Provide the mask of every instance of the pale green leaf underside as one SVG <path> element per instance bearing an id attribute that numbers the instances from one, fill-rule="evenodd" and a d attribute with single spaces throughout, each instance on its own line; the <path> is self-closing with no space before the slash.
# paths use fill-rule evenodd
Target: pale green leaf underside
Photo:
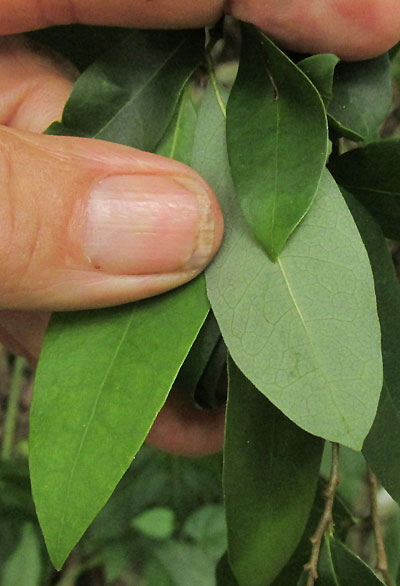
<path id="1" fill-rule="evenodd" d="M 226 225 L 226 232 L 222 250 L 207 271 L 208 295 L 225 341 L 236 364 L 261 392 L 298 425 L 313 434 L 359 449 L 373 422 L 382 385 L 382 364 L 379 327 L 373 281 L 367 254 L 350 213 L 337 187 L 328 172 L 324 173 L 312 208 L 276 263 L 271 263 L 249 233 L 235 198 L 228 170 L 224 140 L 224 120 L 216 100 L 210 93 L 203 109 L 207 122 L 203 121 L 203 142 L 195 157 L 196 167 L 216 189 L 223 207 Z"/>

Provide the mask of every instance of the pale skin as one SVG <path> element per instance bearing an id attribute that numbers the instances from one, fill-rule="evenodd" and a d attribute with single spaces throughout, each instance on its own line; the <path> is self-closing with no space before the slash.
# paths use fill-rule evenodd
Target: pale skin
<path id="1" fill-rule="evenodd" d="M 178 286 L 194 277 L 211 261 L 222 239 L 223 219 L 213 192 L 193 170 L 173 161 L 124 147 L 93 140 L 39 135 L 52 121 L 59 118 L 70 93 L 76 73 L 72 67 L 33 49 L 17 34 L 55 24 L 83 23 L 153 28 L 202 27 L 216 22 L 225 11 L 261 27 L 278 42 L 294 50 L 305 52 L 333 52 L 345 59 L 371 58 L 392 47 L 400 38 L 400 0 L 229 0 L 150 0 L 9 0 L 3 0 L 0 6 L 0 193 L 0 340 L 13 351 L 37 362 L 50 311 L 108 306 L 144 298 Z M 158 447 L 175 453 L 193 456 L 215 452 L 222 446 L 224 412 L 204 413 L 193 409 L 184 393 L 178 390 L 171 395 L 150 433 L 148 440 Z M 129 195 L 134 222 L 125 224 L 126 208 L 121 208 L 121 192 Z"/>

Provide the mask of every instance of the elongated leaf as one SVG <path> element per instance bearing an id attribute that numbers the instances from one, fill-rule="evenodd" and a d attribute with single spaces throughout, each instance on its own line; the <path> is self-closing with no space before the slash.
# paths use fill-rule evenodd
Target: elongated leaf
<path id="1" fill-rule="evenodd" d="M 269 262 L 261 249 L 250 236 L 234 196 L 226 158 L 223 115 L 216 99 L 210 92 L 203 104 L 199 115 L 202 120 L 194 153 L 194 165 L 208 180 L 217 192 L 224 211 L 226 231 L 222 249 L 206 272 L 208 295 L 225 341 L 233 359 L 249 380 L 295 423 L 311 433 L 342 443 L 359 450 L 373 422 L 382 385 L 382 364 L 379 327 L 372 274 L 367 254 L 350 213 L 336 185 L 329 174 L 325 174 L 313 206 L 276 264 Z"/>
<path id="2" fill-rule="evenodd" d="M 161 139 L 171 118 L 184 84 L 200 61 L 204 45 L 204 34 L 199 31 L 142 31 L 134 30 L 128 36 L 98 59 L 77 81 L 63 114 L 62 123 L 53 124 L 47 132 L 51 134 L 66 134 L 96 138 L 119 143 L 149 151 L 153 151 L 156 145 Z"/>
<path id="3" fill-rule="evenodd" d="M 98 312 L 80 312 L 73 321 L 68 322 L 63 315 L 55 315 L 44 345 L 41 363 L 38 369 L 31 412 L 30 463 L 33 494 L 39 518 L 52 561 L 57 568 L 61 567 L 67 555 L 107 500 L 139 449 L 164 402 L 179 369 L 208 311 L 202 278 L 169 295 L 123 307 L 104 310 L 99 317 Z"/>
<path id="4" fill-rule="evenodd" d="M 333 83 L 335 67 L 339 61 L 338 57 L 332 54 L 318 54 L 306 58 L 297 63 L 297 66 L 303 71 L 318 90 L 324 102 L 325 106 L 327 106 L 332 98 L 333 94 Z"/>
<path id="5" fill-rule="evenodd" d="M 334 538 L 326 537 L 318 569 L 320 586 L 378 586 L 383 584 L 369 567 L 357 556 L 353 553 L 342 543 Z"/>
<path id="6" fill-rule="evenodd" d="M 244 586 L 268 586 L 287 563 L 301 539 L 314 499 L 323 447 L 323 441 L 306 433 L 295 425 L 254 388 L 233 363 L 229 360 L 229 384 L 224 455 L 224 489 L 228 531 L 228 549 L 231 563 L 238 582 Z"/>
<path id="7" fill-rule="evenodd" d="M 379 222 L 386 237 L 400 240 L 400 139 L 391 139 L 369 144 L 363 148 L 352 150 L 332 161 L 329 167 L 338 183 L 353 194 L 369 211 Z"/>
<path id="8" fill-rule="evenodd" d="M 321 97 L 302 71 L 264 35 L 248 25 L 242 25 L 242 50 L 238 75 L 229 99 L 227 113 L 227 144 L 233 179 L 244 215 L 255 237 L 262 245 L 272 260 L 276 260 L 290 235 L 307 212 L 316 193 L 327 156 L 327 124 L 325 111 Z"/>
<path id="9" fill-rule="evenodd" d="M 347 193 L 346 199 L 362 236 L 368 252 L 374 276 L 375 285 L 382 336 L 382 348 L 384 372 L 384 383 L 376 417 L 371 430 L 364 444 L 363 450 L 365 457 L 383 485 L 393 498 L 400 502 L 400 472 L 398 464 L 400 457 L 400 288 L 386 242 L 378 225 L 362 205 Z"/>
<path id="10" fill-rule="evenodd" d="M 342 62 L 336 67 L 333 94 L 333 98 L 330 103 L 328 111 L 336 125 L 339 132 L 357 140 L 357 136 L 366 141 L 379 139 L 379 129 L 390 109 L 392 101 L 392 91 L 389 55 L 385 54 L 377 58 L 360 62 L 346 63 Z"/>
<path id="11" fill-rule="evenodd" d="M 311 538 L 314 533 L 323 513 L 326 502 L 324 495 L 327 485 L 320 481 L 312 509 L 304 532 L 300 542 L 294 553 L 288 563 L 279 575 L 273 582 L 271 586 L 287 586 L 292 584 L 296 584 L 303 569 L 305 564 L 309 561 L 311 553 Z M 355 523 L 355 519 L 345 503 L 336 494 L 334 502 L 333 515 L 335 531 L 337 535 L 344 539 L 350 527 Z"/>
<path id="12" fill-rule="evenodd" d="M 204 277 L 199 277 L 196 281 L 167 295 L 121 308 L 88 312 L 58 314 L 53 318 L 45 341 L 36 379 L 31 415 L 30 446 L 30 465 L 33 493 L 37 511 L 50 555 L 55 566 L 60 568 L 68 554 L 107 500 L 139 449 L 164 402 L 178 372 L 209 311 L 209 304 L 206 297 Z M 180 140 L 176 138 L 175 158 L 186 156 Z M 143 121 L 147 121 L 146 104 L 140 102 L 136 107 L 144 108 Z M 151 86 L 156 95 L 160 91 L 159 84 Z M 118 140 L 118 125 L 113 128 Z M 103 79 L 101 75 L 97 81 L 102 87 Z M 187 128 L 181 125 L 182 132 L 188 133 Z M 162 116 L 159 121 L 161 129 L 164 123 Z M 115 116 L 112 107 L 108 116 Z M 180 68 L 179 58 L 175 65 Z M 153 132 L 153 141 L 158 133 Z"/>

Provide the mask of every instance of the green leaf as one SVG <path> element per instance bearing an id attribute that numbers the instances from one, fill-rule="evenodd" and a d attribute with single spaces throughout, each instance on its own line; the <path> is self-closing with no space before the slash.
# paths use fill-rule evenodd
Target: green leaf
<path id="1" fill-rule="evenodd" d="M 197 113 L 192 100 L 191 95 L 193 90 L 192 85 L 188 83 L 183 92 L 168 128 L 156 149 L 157 154 L 176 159 L 185 164 L 190 164 L 194 142 L 195 131 L 197 120 Z"/>
<path id="2" fill-rule="evenodd" d="M 242 25 L 242 48 L 239 71 L 228 102 L 227 115 L 227 144 L 233 179 L 244 215 L 255 237 L 262 245 L 272 260 L 276 260 L 287 240 L 309 209 L 317 190 L 326 160 L 328 140 L 326 113 L 321 98 L 313 85 L 299 68 L 264 35 L 248 25 Z M 305 144 L 308 152 L 305 157 Z"/>
<path id="3" fill-rule="evenodd" d="M 33 493 L 37 511 L 52 561 L 57 568 L 61 567 L 66 557 L 109 497 L 143 442 L 157 414 L 163 405 L 176 375 L 208 312 L 203 282 L 201 278 L 170 294 L 130 305 L 106 310 L 54 315 L 44 345 L 37 373 L 30 422 L 30 466 Z"/>
<path id="4" fill-rule="evenodd" d="M 171 579 L 171 583 L 175 586 L 215 586 L 215 564 L 203 552 L 200 548 L 195 545 L 183 543 L 176 541 L 170 541 L 155 549 L 154 554 L 157 559 L 161 564 Z"/>
<path id="5" fill-rule="evenodd" d="M 131 32 L 131 30 L 118 27 L 92 26 L 75 24 L 77 25 L 56 26 L 29 32 L 25 34 L 34 41 L 45 45 L 60 54 L 71 62 L 81 71 L 87 68 L 96 59 L 106 51 L 119 42 Z"/>
<path id="6" fill-rule="evenodd" d="M 195 395 L 196 388 L 211 357 L 221 335 L 216 321 L 214 316 L 211 311 L 207 317 L 181 369 L 176 380 L 178 386 Z"/>
<path id="7" fill-rule="evenodd" d="M 229 361 L 229 384 L 224 455 L 224 489 L 228 531 L 228 549 L 231 564 L 239 584 L 246 586 L 266 586 L 273 581 L 291 557 L 301 538 L 314 500 L 323 445 L 321 440 L 306 433 L 290 421 L 253 387 L 233 363 Z"/>
<path id="8" fill-rule="evenodd" d="M 386 237 L 400 240 L 400 177 L 398 171 L 400 167 L 400 139 L 389 139 L 380 142 L 367 144 L 364 148 L 355 149 L 344 154 L 331 162 L 329 167 L 338 183 L 357 197 L 368 210 L 379 222 Z"/>
<path id="9" fill-rule="evenodd" d="M 20 540 L 16 548 L 6 562 L 1 570 L 1 586 L 40 586 L 41 582 L 42 565 L 41 561 L 40 542 L 37 533 L 32 523 L 27 523 L 22 526 L 22 532 Z"/>
<path id="10" fill-rule="evenodd" d="M 157 414 L 163 405 L 174 380 L 209 311 L 204 276 L 168 294 L 128 306 L 113 309 L 59 314 L 53 317 L 44 345 L 36 379 L 30 426 L 30 464 L 33 494 L 38 515 L 52 561 L 58 569 L 95 516 L 104 505 L 142 444 Z M 183 84 L 197 65 L 203 44 L 203 33 L 182 31 L 174 33 L 133 31 L 123 42 L 105 55 L 81 76 L 65 109 L 60 131 L 70 128 L 75 133 L 130 144 L 143 149 L 155 149 L 171 117 Z M 167 131 L 175 134 L 175 158 L 184 157 L 187 141 L 179 139 L 181 134 L 191 134 L 179 116 L 179 131 L 172 123 Z M 132 67 L 132 55 L 141 55 L 137 67 Z M 190 125 L 194 120 L 183 118 Z M 57 131 L 53 124 L 49 132 Z"/>
<path id="11" fill-rule="evenodd" d="M 339 474 L 340 482 L 336 493 L 341 496 L 354 510 L 358 510 L 359 503 L 365 492 L 366 461 L 361 452 L 357 452 L 342 446 L 340 450 L 339 467 Z M 328 480 L 331 470 L 332 452 L 331 445 L 327 443 L 324 452 L 322 460 L 320 473 L 325 480 Z"/>
<path id="12" fill-rule="evenodd" d="M 333 91 L 333 98 L 329 105 L 328 111 L 339 133 L 354 139 L 370 141 L 379 139 L 379 128 L 389 112 L 392 102 L 392 90 L 389 54 L 385 54 L 374 59 L 358 62 L 342 62 L 336 66 Z"/>
<path id="13" fill-rule="evenodd" d="M 346 194 L 346 199 L 363 239 L 368 252 L 374 276 L 378 310 L 382 336 L 382 348 L 384 375 L 383 387 L 376 417 L 371 430 L 366 439 L 363 449 L 365 457 L 383 485 L 395 500 L 400 501 L 400 473 L 398 464 L 400 457 L 400 288 L 387 244 L 379 227 L 362 205 L 349 194 Z"/>
<path id="14" fill-rule="evenodd" d="M 185 83 L 201 60 L 204 44 L 204 34 L 200 31 L 142 31 L 134 30 L 117 45 L 100 57 L 77 81 L 63 113 L 62 122 L 53 124 L 47 132 L 51 134 L 64 134 L 97 138 L 138 148 L 151 152 L 161 139 L 171 119 L 181 91 Z"/>
<path id="15" fill-rule="evenodd" d="M 306 75 L 315 86 L 319 92 L 326 107 L 332 98 L 333 94 L 333 81 L 335 68 L 340 59 L 335 55 L 331 54 L 318 54 L 306 58 L 297 63 L 297 65 Z"/>
<path id="16" fill-rule="evenodd" d="M 197 143 L 194 153 L 194 166 L 210 183 L 216 191 L 224 212 L 226 231 L 221 251 L 206 272 L 208 295 L 225 342 L 233 359 L 249 380 L 293 421 L 308 432 L 359 450 L 373 422 L 382 385 L 382 364 L 379 327 L 372 274 L 367 254 L 350 213 L 336 185 L 328 173 L 324 174 L 317 197 L 312 208 L 288 244 L 277 263 L 271 263 L 249 233 L 235 198 L 226 156 L 223 114 L 211 89 L 200 110 Z"/>
<path id="17" fill-rule="evenodd" d="M 324 546 L 321 553 L 320 563 L 318 568 L 319 578 L 318 582 L 323 586 L 378 586 L 383 584 L 369 567 L 357 556 L 352 552 L 342 543 L 334 538 L 329 537 L 325 537 Z"/>
<path id="18" fill-rule="evenodd" d="M 209 558 L 217 562 L 226 549 L 227 545 L 226 524 L 225 513 L 223 505 L 213 504 L 207 504 L 192 513 L 185 523 L 183 530 L 183 536 L 195 542 Z"/>
<path id="19" fill-rule="evenodd" d="M 172 536 L 174 531 L 175 519 L 173 510 L 161 507 L 156 507 L 143 512 L 132 520 L 130 524 L 132 528 L 142 533 L 148 537 L 155 539 L 166 539 Z"/>
<path id="20" fill-rule="evenodd" d="M 233 573 L 229 563 L 228 555 L 226 553 L 221 559 L 218 564 L 216 574 L 217 582 L 217 586 L 239 586 L 239 585 Z"/>

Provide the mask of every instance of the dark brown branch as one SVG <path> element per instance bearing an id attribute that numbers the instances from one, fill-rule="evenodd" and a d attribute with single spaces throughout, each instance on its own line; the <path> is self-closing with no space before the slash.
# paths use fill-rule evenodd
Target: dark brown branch
<path id="1" fill-rule="evenodd" d="M 378 493 L 378 482 L 376 477 L 372 471 L 368 468 L 368 474 L 367 478 L 370 504 L 372 525 L 375 541 L 377 557 L 376 565 L 376 569 L 381 575 L 386 585 L 387 586 L 394 586 L 389 573 L 388 564 L 384 541 L 382 527 L 379 515 L 378 506 L 378 501 L 377 497 Z"/>
<path id="2" fill-rule="evenodd" d="M 327 488 L 324 492 L 325 502 L 324 510 L 315 532 L 311 538 L 312 548 L 311 554 L 309 562 L 303 567 L 308 573 L 308 577 L 306 586 L 313 586 L 318 577 L 317 571 L 321 547 L 325 533 L 333 523 L 333 509 L 336 490 L 339 483 L 339 445 L 336 443 L 332 443 L 332 462 L 330 476 Z"/>

